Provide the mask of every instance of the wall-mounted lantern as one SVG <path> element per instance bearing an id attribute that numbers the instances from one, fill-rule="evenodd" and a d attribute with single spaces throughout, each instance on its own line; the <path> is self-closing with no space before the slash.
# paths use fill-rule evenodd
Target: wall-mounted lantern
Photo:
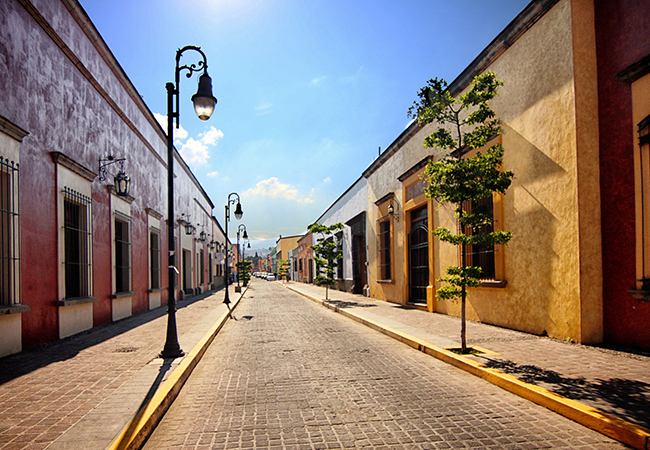
<path id="1" fill-rule="evenodd" d="M 110 154 L 107 157 L 99 159 L 99 181 L 105 181 L 109 173 L 107 167 L 116 163 L 120 163 L 120 169 L 114 177 L 114 187 L 117 195 L 123 197 L 128 197 L 130 188 L 130 178 L 124 171 L 124 163 L 127 158 L 116 158 Z"/>

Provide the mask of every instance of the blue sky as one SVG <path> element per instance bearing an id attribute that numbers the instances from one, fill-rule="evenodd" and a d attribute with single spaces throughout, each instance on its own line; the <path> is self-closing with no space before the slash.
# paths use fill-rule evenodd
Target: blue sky
<path id="1" fill-rule="evenodd" d="M 181 131 L 176 133 L 176 145 L 214 203 L 213 215 L 223 224 L 224 208 L 229 193 L 236 192 L 241 196 L 244 215 L 239 223 L 232 217 L 231 230 L 244 222 L 253 248 L 273 247 L 278 237 L 302 234 L 361 174 L 377 156 L 379 147 L 386 148 L 408 125 L 407 111 L 418 91 L 431 77 L 442 77 L 451 82 L 527 4 L 525 0 L 79 0 L 150 110 L 163 119 L 166 114 L 166 82 L 173 81 L 176 50 L 187 45 L 200 46 L 207 56 L 209 71 L 218 103 L 211 119 L 204 123 L 195 116 L 190 98 L 196 92 L 197 78 L 180 77 Z M 192 52 L 186 52 L 181 61 L 188 63 L 199 61 Z"/>

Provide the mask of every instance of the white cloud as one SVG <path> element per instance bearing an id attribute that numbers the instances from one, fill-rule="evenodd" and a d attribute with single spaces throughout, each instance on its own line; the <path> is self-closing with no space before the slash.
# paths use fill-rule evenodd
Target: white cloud
<path id="1" fill-rule="evenodd" d="M 174 145 L 180 148 L 180 153 L 184 160 L 196 167 L 200 165 L 207 164 L 209 157 L 208 146 L 216 146 L 219 139 L 224 137 L 224 133 L 213 126 L 207 131 L 198 135 L 198 139 L 188 138 L 189 133 L 180 126 L 177 130 L 174 126 Z M 167 116 L 158 113 L 154 113 L 154 117 L 165 130 L 167 129 Z"/>
<path id="2" fill-rule="evenodd" d="M 205 175 L 208 177 L 214 177 L 218 176 L 219 172 L 217 171 L 213 171 L 208 173 Z"/>
<path id="3" fill-rule="evenodd" d="M 319 84 L 327 78 L 326 76 L 321 76 L 312 79 L 311 82 L 313 85 L 317 85 Z"/>
<path id="4" fill-rule="evenodd" d="M 257 112 L 257 115 L 260 116 L 268 114 L 272 112 L 271 108 L 273 104 L 266 102 L 261 102 L 259 105 L 254 108 Z"/>
<path id="5" fill-rule="evenodd" d="M 173 133 L 175 139 L 180 139 L 180 140 L 188 138 L 188 132 L 181 126 L 177 129 L 175 123 Z M 167 115 L 162 115 L 158 113 L 153 113 L 155 118 L 161 126 L 166 133 L 168 125 L 167 122 Z"/>
<path id="6" fill-rule="evenodd" d="M 224 136 L 223 132 L 217 129 L 213 126 L 211 126 L 209 131 L 205 133 L 199 134 L 202 142 L 206 145 L 216 145 L 218 140 Z"/>
<path id="7" fill-rule="evenodd" d="M 184 160 L 189 163 L 194 165 L 198 165 L 207 164 L 209 156 L 208 152 L 207 147 L 203 142 L 194 140 L 193 138 L 189 138 L 186 142 L 181 148 L 180 153 Z"/>
<path id="8" fill-rule="evenodd" d="M 313 203 L 313 193 L 308 197 L 300 198 L 298 189 L 288 184 L 282 183 L 275 176 L 268 179 L 260 181 L 254 187 L 249 189 L 241 195 L 246 196 L 250 195 L 277 198 L 282 198 L 286 200 L 293 201 L 300 203 Z"/>
<path id="9" fill-rule="evenodd" d="M 331 179 L 330 177 L 326 177 L 323 181 L 325 183 L 331 183 Z"/>

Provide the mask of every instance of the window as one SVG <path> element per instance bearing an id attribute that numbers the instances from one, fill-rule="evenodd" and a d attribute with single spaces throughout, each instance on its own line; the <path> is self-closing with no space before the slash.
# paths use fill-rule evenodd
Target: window
<path id="1" fill-rule="evenodd" d="M 391 226 L 390 220 L 384 220 L 379 223 L 378 245 L 379 261 L 379 276 L 381 280 L 390 280 L 392 275 L 391 270 Z"/>
<path id="2" fill-rule="evenodd" d="M 474 245 L 465 246 L 466 266 L 480 267 L 482 271 L 480 278 L 486 280 L 493 280 L 496 278 L 495 245 L 486 246 Z M 493 197 L 490 196 L 477 202 L 465 202 L 463 205 L 463 210 L 469 212 L 480 208 L 488 215 L 494 217 L 494 206 Z M 493 232 L 494 228 L 493 223 L 489 223 L 474 231 L 475 234 L 485 234 Z M 464 231 L 465 235 L 472 235 L 472 227 L 466 227 Z"/>
<path id="3" fill-rule="evenodd" d="M 639 230 L 640 251 L 643 255 L 640 259 L 640 276 L 637 283 L 639 288 L 645 290 L 650 289 L 650 253 L 648 250 L 648 244 L 650 241 L 650 207 L 648 206 L 650 198 L 650 116 L 646 116 L 638 125 L 639 165 L 640 169 L 641 187 L 638 194 L 640 209 L 640 232 Z"/>
<path id="4" fill-rule="evenodd" d="M 19 229 L 18 172 L 19 168 L 16 163 L 0 157 L 0 306 L 9 306 L 20 303 L 20 242 Z"/>
<path id="5" fill-rule="evenodd" d="M 200 285 L 204 284 L 204 271 L 205 269 L 204 264 L 205 266 L 204 257 L 204 251 L 201 247 L 199 254 L 199 272 L 200 270 L 199 279 L 199 283 Z"/>
<path id="6" fill-rule="evenodd" d="M 161 285 L 161 271 L 160 258 L 161 254 L 160 247 L 160 231 L 151 228 L 149 236 L 150 246 L 149 245 L 150 253 L 150 289 L 160 289 Z"/>
<path id="7" fill-rule="evenodd" d="M 123 293 L 130 292 L 131 288 L 130 243 L 130 221 L 126 218 L 116 215 L 114 224 L 115 235 L 115 239 L 114 243 L 115 247 L 115 293 Z"/>
<path id="8" fill-rule="evenodd" d="M 342 280 L 343 278 L 343 233 L 342 231 L 336 234 L 337 251 L 340 251 L 340 258 L 337 259 L 336 276 L 337 279 Z"/>
<path id="9" fill-rule="evenodd" d="M 92 228 L 91 199 L 66 187 L 63 192 L 64 216 L 63 226 L 64 230 L 64 281 L 65 291 L 64 298 L 73 298 L 88 297 L 92 295 Z"/>

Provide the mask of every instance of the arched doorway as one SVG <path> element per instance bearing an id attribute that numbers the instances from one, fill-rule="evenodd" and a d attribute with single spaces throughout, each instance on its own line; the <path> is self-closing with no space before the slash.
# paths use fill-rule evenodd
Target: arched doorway
<path id="1" fill-rule="evenodd" d="M 409 234 L 409 283 L 410 287 L 409 298 L 409 303 L 422 304 L 427 305 L 427 288 L 429 284 L 429 258 L 428 243 L 429 237 L 427 208 L 425 207 L 411 212 L 411 226 Z"/>

